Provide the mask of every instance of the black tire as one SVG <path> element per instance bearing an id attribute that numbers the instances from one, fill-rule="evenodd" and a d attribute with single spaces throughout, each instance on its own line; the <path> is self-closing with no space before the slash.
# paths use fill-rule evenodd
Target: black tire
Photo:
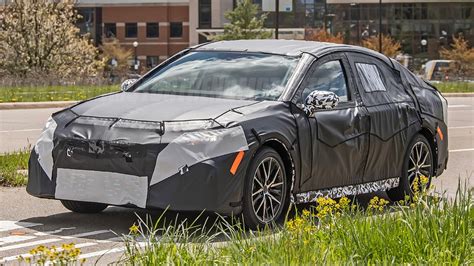
<path id="1" fill-rule="evenodd" d="M 61 200 L 62 205 L 69 210 L 78 213 L 98 213 L 106 209 L 109 206 L 106 204 L 99 203 L 85 202 L 67 200 Z"/>
<path id="2" fill-rule="evenodd" d="M 290 185 L 288 181 L 285 166 L 279 154 L 273 149 L 269 147 L 262 147 L 255 155 L 247 171 L 244 187 L 243 204 L 243 210 L 242 215 L 246 227 L 253 230 L 267 226 L 272 226 L 284 220 L 289 204 L 289 195 Z M 270 168 L 269 175 L 263 172 Z M 263 205 L 266 208 L 262 211 Z M 272 206 L 266 206 L 267 204 Z M 280 204 L 277 203 L 279 200 Z"/>
<path id="3" fill-rule="evenodd" d="M 406 152 L 405 152 L 402 170 L 400 177 L 399 186 L 395 188 L 388 190 L 387 194 L 392 201 L 396 201 L 403 200 L 407 196 L 413 197 L 414 193 L 412 187 L 414 183 L 415 178 L 421 174 L 425 175 L 429 179 L 426 187 L 430 186 L 433 173 L 434 159 L 433 152 L 431 146 L 426 138 L 422 134 L 417 134 L 410 143 Z M 422 165 L 424 167 L 415 166 L 416 158 L 410 158 L 417 147 L 424 147 L 429 154 Z M 423 159 L 424 154 L 420 155 Z"/>

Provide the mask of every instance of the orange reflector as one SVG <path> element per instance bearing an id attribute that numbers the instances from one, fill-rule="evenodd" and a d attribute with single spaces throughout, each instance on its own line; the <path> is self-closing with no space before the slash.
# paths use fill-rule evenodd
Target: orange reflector
<path id="1" fill-rule="evenodd" d="M 444 136 L 441 129 L 439 128 L 441 127 L 437 127 L 437 132 L 439 136 L 441 141 L 443 141 L 444 137 Z"/>
<path id="2" fill-rule="evenodd" d="M 230 173 L 234 176 L 242 160 L 244 155 L 244 151 L 239 151 L 236 156 L 232 165 L 230 169 Z"/>

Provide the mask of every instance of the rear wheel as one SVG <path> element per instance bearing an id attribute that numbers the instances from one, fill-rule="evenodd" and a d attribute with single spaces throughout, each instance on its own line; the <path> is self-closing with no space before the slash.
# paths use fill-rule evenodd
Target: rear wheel
<path id="1" fill-rule="evenodd" d="M 255 155 L 254 159 L 250 165 L 247 175 L 244 187 L 243 214 L 244 221 L 247 227 L 254 229 L 260 228 L 266 225 L 272 225 L 282 220 L 288 205 L 289 186 L 287 180 L 284 164 L 279 154 L 273 149 L 268 147 L 264 147 Z"/>
<path id="2" fill-rule="evenodd" d="M 433 156 L 431 147 L 427 139 L 423 135 L 419 134 L 413 139 L 405 156 L 399 186 L 387 191 L 389 198 L 394 201 L 403 200 L 406 194 L 411 197 L 418 190 L 425 189 L 429 187 L 433 173 Z M 427 178 L 427 180 L 422 180 Z"/>
<path id="3" fill-rule="evenodd" d="M 102 211 L 107 208 L 108 204 L 97 203 L 85 202 L 66 200 L 61 200 L 62 205 L 69 210 L 79 213 L 98 213 Z"/>

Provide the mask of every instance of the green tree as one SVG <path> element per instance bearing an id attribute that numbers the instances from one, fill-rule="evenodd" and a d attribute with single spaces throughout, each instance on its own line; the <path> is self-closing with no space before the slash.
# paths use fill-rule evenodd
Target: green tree
<path id="1" fill-rule="evenodd" d="M 3 17 L 0 28 L 0 68 L 4 73 L 8 73 L 13 76 L 26 77 L 34 75 L 45 78 L 49 77 L 70 79 L 75 78 L 80 78 L 96 74 L 97 70 L 102 67 L 102 62 L 97 60 L 98 50 L 91 42 L 88 35 L 81 36 L 75 23 L 79 16 L 74 8 L 74 1 L 70 0 L 57 1 L 43 0 L 11 0 L 3 11 Z"/>
<path id="2" fill-rule="evenodd" d="M 272 36 L 272 32 L 264 29 L 264 22 L 268 16 L 265 14 L 261 14 L 258 18 L 258 5 L 253 4 L 251 0 L 240 0 L 237 6 L 234 10 L 226 12 L 224 17 L 231 22 L 224 25 L 224 32 L 222 35 L 218 35 L 213 38 L 215 40 L 226 40 L 249 39 L 267 39 Z"/>

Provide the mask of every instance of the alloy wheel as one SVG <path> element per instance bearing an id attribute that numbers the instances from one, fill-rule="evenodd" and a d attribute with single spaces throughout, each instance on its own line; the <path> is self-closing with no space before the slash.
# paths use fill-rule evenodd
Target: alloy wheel
<path id="1" fill-rule="evenodd" d="M 256 170 L 253 177 L 252 188 L 252 204 L 254 213 L 259 221 L 263 223 L 268 223 L 275 220 L 275 219 L 280 213 L 284 203 L 284 193 L 286 189 L 286 182 L 284 182 L 284 176 L 282 167 L 278 161 L 272 157 L 268 157 L 261 161 Z"/>
<path id="2" fill-rule="evenodd" d="M 410 154 L 408 165 L 408 179 L 412 192 L 416 181 L 417 181 L 419 187 L 421 184 L 420 180 L 421 176 L 427 177 L 430 181 L 432 173 L 432 163 L 431 150 L 429 146 L 425 142 L 419 141 L 412 147 Z"/>

